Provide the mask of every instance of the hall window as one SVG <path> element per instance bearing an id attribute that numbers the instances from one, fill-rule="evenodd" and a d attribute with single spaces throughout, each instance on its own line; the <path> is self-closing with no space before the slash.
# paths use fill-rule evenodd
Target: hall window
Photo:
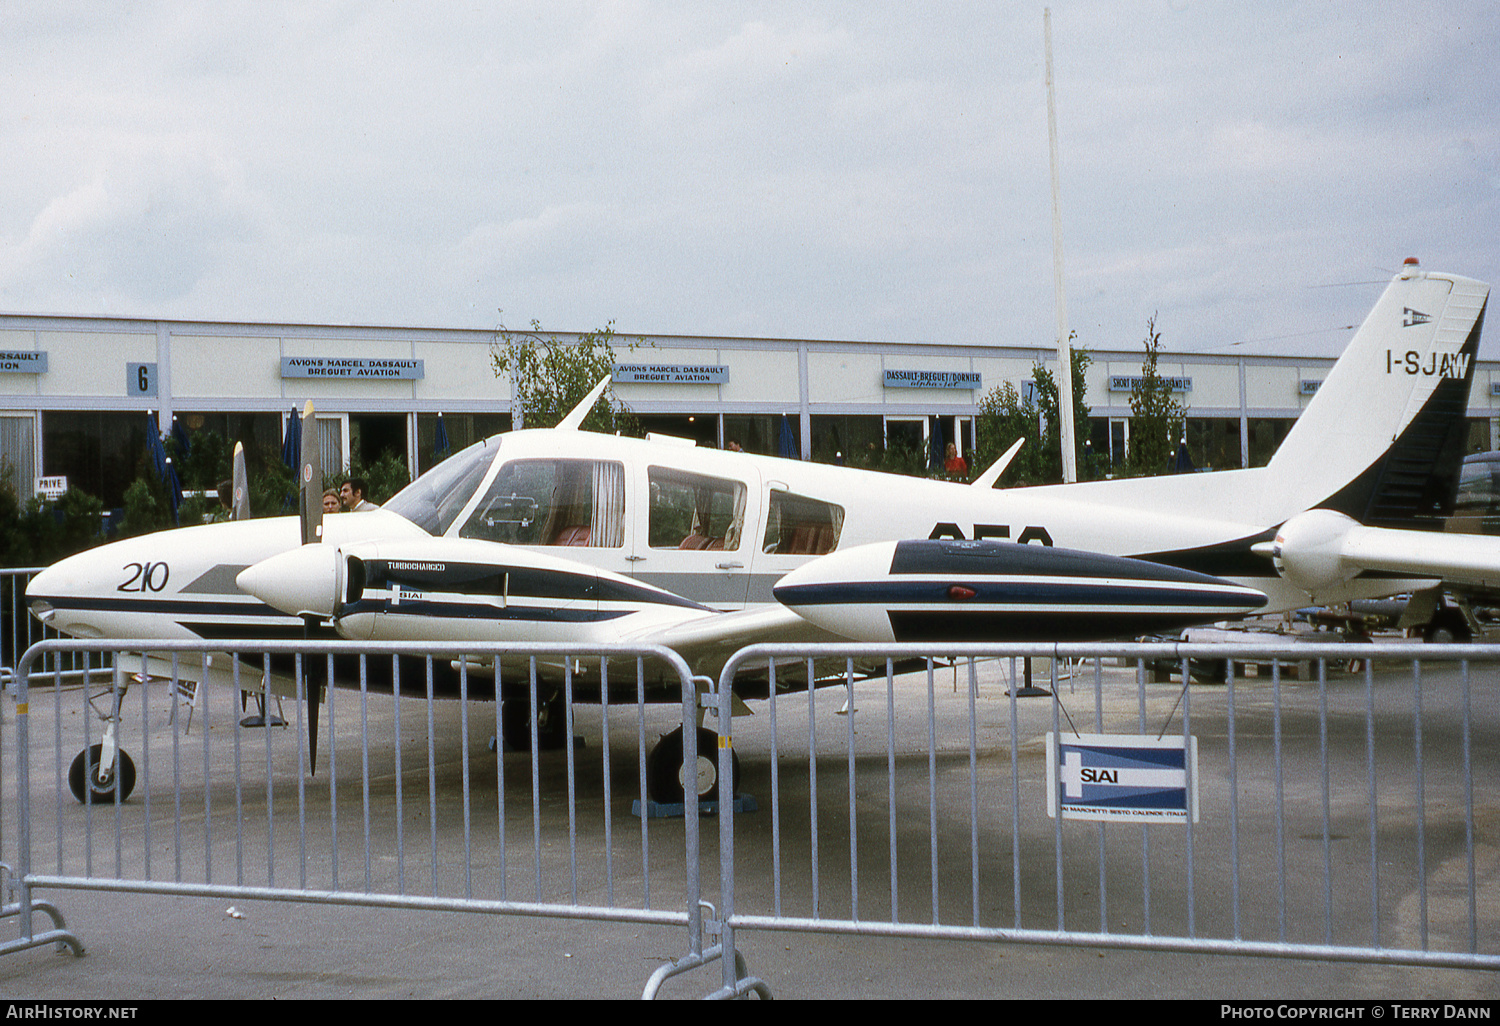
<path id="1" fill-rule="evenodd" d="M 30 415 L 16 416 L 0 416 L 0 486 L 12 492 L 22 505 L 34 494 L 35 464 L 35 418 Z"/>
<path id="2" fill-rule="evenodd" d="M 651 466 L 648 473 L 650 494 L 648 531 L 650 547 L 698 550 L 737 550 L 740 546 L 747 490 L 742 482 Z"/>
<path id="3" fill-rule="evenodd" d="M 624 469 L 621 463 L 583 460 L 516 460 L 504 465 L 462 529 L 459 536 L 520 545 L 586 547 L 621 547 L 624 543 Z"/>
<path id="4" fill-rule="evenodd" d="M 155 474 L 148 448 L 147 431 L 157 431 L 157 418 L 145 411 L 129 412 L 69 410 L 42 413 L 43 450 L 43 476 L 67 476 L 69 485 L 102 500 L 106 508 L 123 507 L 125 491 L 136 478 Z"/>

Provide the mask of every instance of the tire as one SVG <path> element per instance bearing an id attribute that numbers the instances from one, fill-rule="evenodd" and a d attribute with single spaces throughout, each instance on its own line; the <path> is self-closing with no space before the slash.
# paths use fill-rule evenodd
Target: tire
<path id="1" fill-rule="evenodd" d="M 531 723 L 529 698 L 524 695 L 502 701 L 501 722 L 503 739 L 506 747 L 512 751 L 527 752 L 531 751 Z M 557 750 L 565 747 L 567 739 L 567 723 L 566 710 L 561 699 L 543 700 L 537 718 L 538 747 L 540 751 Z"/>
<path id="2" fill-rule="evenodd" d="M 1423 639 L 1427 644 L 1467 644 L 1473 642 L 1473 633 L 1464 617 L 1457 611 L 1450 608 L 1439 609 L 1437 616 L 1423 629 Z"/>
<path id="3" fill-rule="evenodd" d="M 660 804 L 682 804 L 684 800 L 683 729 L 679 727 L 661 738 L 647 756 L 647 792 L 650 799 Z M 720 801 L 718 765 L 718 734 L 701 726 L 698 730 L 698 770 L 696 775 L 698 801 Z M 737 753 L 731 751 L 732 776 L 730 794 L 737 793 L 740 769 Z"/>
<path id="4" fill-rule="evenodd" d="M 1226 684 L 1228 677 L 1228 662 L 1220 660 L 1189 660 L 1189 671 L 1192 678 L 1199 682 L 1215 684 Z"/>
<path id="5" fill-rule="evenodd" d="M 119 788 L 119 801 L 124 802 L 133 791 L 136 779 L 136 771 L 132 759 L 124 749 L 117 749 L 115 768 L 105 782 L 99 782 L 94 771 L 102 757 L 102 744 L 94 744 L 76 756 L 69 770 L 69 787 L 79 803 L 87 803 L 89 794 L 94 804 L 111 803 L 115 802 L 115 782 L 117 777 Z"/>

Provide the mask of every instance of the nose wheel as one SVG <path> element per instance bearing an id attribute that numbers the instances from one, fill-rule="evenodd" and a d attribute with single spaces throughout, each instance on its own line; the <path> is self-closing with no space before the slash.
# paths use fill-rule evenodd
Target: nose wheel
<path id="1" fill-rule="evenodd" d="M 531 751 L 533 717 L 528 697 L 521 696 L 504 700 L 501 705 L 502 735 L 507 748 L 513 751 Z M 567 743 L 567 710 L 562 696 L 552 696 L 542 699 L 535 718 L 538 749 L 544 751 L 562 749 Z"/>
<path id="2" fill-rule="evenodd" d="M 660 804 L 682 804 L 690 791 L 696 793 L 698 801 L 719 801 L 721 797 L 718 761 L 718 734 L 705 727 L 697 728 L 698 753 L 695 767 L 685 766 L 683 730 L 679 727 L 661 738 L 647 756 L 647 794 L 650 799 Z M 737 754 L 731 749 L 731 778 L 728 790 L 729 798 L 736 792 L 739 780 L 739 762 Z"/>
<path id="3" fill-rule="evenodd" d="M 127 752 L 110 744 L 108 757 L 105 756 L 105 744 L 99 743 L 80 751 L 73 761 L 68 776 L 70 789 L 78 802 L 99 804 L 114 803 L 118 787 L 118 800 L 123 803 L 132 793 L 136 780 L 136 771 L 133 761 Z"/>
<path id="4" fill-rule="evenodd" d="M 105 724 L 101 742 L 81 750 L 71 764 L 68 776 L 70 789 L 78 802 L 100 804 L 125 801 L 133 791 L 136 780 L 136 769 L 130 755 L 118 745 L 116 732 L 121 719 L 121 706 L 130 685 L 130 677 L 97 693 L 88 695 L 88 703 L 95 713 Z M 107 701 L 107 708 L 100 705 Z"/>

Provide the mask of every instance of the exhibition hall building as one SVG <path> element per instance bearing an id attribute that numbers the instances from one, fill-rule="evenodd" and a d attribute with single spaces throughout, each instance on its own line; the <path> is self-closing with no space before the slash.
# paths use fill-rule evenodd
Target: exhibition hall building
<path id="1" fill-rule="evenodd" d="M 324 469 L 363 465 L 394 454 L 418 474 L 438 460 L 437 438 L 446 437 L 453 452 L 477 439 L 523 426 L 510 379 L 496 369 L 497 332 L 480 330 L 170 321 L 107 317 L 0 315 L 0 466 L 21 498 L 71 485 L 117 507 L 148 456 L 148 429 L 185 438 L 210 430 L 254 450 L 280 450 L 290 413 L 311 399 L 316 408 Z M 614 390 L 645 429 L 712 445 L 830 463 L 897 447 L 942 454 L 951 442 L 961 456 L 973 449 L 975 417 L 987 395 L 1009 383 L 1025 398 L 1038 365 L 1056 370 L 1057 352 L 1047 347 L 618 334 L 615 338 Z M 1195 470 L 1263 465 L 1334 363 L 1327 357 L 1161 353 L 1158 369 L 1188 413 L 1183 435 Z M 1129 439 L 1131 386 L 1141 377 L 1144 349 L 1091 349 L 1086 379 L 1089 458 L 1101 474 L 1122 462 Z M 1468 452 L 1493 448 L 1500 431 L 1500 363 L 1480 361 L 1470 395 Z M 567 344 L 579 337 L 561 331 L 546 336 Z"/>

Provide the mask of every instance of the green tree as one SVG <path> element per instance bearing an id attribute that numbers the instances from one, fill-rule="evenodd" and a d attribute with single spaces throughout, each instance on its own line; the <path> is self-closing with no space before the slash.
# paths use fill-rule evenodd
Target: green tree
<path id="1" fill-rule="evenodd" d="M 1039 363 L 1034 366 L 1033 379 L 1036 383 L 1039 406 L 1045 428 L 1044 437 L 1039 439 L 1044 450 L 1045 481 L 1058 482 L 1062 480 L 1060 397 L 1056 379 L 1051 370 Z M 1073 408 L 1072 415 L 1074 427 L 1074 459 L 1079 479 L 1088 479 L 1088 469 L 1084 465 L 1085 443 L 1089 437 L 1090 411 L 1086 399 L 1086 373 L 1093 360 L 1087 349 L 1074 347 L 1070 351 Z M 1076 333 L 1069 338 L 1076 338 Z"/>
<path id="2" fill-rule="evenodd" d="M 147 534 L 173 526 L 169 499 L 164 486 L 150 474 L 142 477 L 137 477 L 127 489 L 124 496 L 124 519 L 120 529 L 121 535 L 127 537 Z"/>
<path id="3" fill-rule="evenodd" d="M 1003 476 L 1008 484 L 1035 484 L 1047 480 L 1043 464 L 1045 452 L 1041 437 L 1040 411 L 1031 394 L 1024 395 L 1013 382 L 1006 381 L 989 390 L 981 400 L 976 418 L 976 449 L 971 470 L 982 471 L 997 459 L 1018 439 L 1025 437 L 1026 441 Z"/>
<path id="4" fill-rule="evenodd" d="M 172 460 L 184 491 L 199 491 L 215 489 L 219 483 L 232 476 L 233 446 L 224 436 L 213 430 L 205 428 L 191 433 L 189 446 L 185 449 L 178 443 L 178 434 L 175 430 L 165 441 L 167 451 Z"/>
<path id="5" fill-rule="evenodd" d="M 1058 414 L 1060 403 L 1056 378 L 1049 368 L 1037 362 L 1033 368 L 1034 389 L 1024 394 L 1011 382 L 1005 382 L 989 391 L 980 401 L 976 424 L 976 449 L 970 472 L 979 473 L 997 459 L 1020 437 L 1028 439 L 1003 476 L 1006 485 L 1025 485 L 1058 482 L 1062 479 L 1060 422 Z M 1086 349 L 1074 348 L 1071 352 L 1075 440 L 1080 478 L 1087 476 L 1081 455 L 1088 432 L 1089 417 L 1084 378 L 1093 358 Z"/>
<path id="6" fill-rule="evenodd" d="M 257 460 L 248 456 L 246 470 L 251 518 L 297 515 L 296 497 L 298 490 L 298 478 L 296 472 L 282 463 L 279 450 L 266 445 L 257 455 Z M 232 463 L 226 476 L 232 478 Z"/>
<path id="7" fill-rule="evenodd" d="M 1151 476 L 1165 473 L 1176 448 L 1176 441 L 1183 429 L 1187 407 L 1174 397 L 1170 382 L 1161 376 L 1158 369 L 1160 334 L 1155 327 L 1155 314 L 1148 319 L 1142 374 L 1133 385 L 1129 402 L 1131 414 L 1127 469 L 1132 475 Z"/>
<path id="8" fill-rule="evenodd" d="M 0 534 L 5 547 L 3 566 L 43 566 L 106 541 L 103 531 L 104 508 L 101 501 L 75 488 L 70 488 L 54 502 L 35 495 L 22 508 L 16 503 L 14 492 L 0 488 L 6 497 L 0 501 L 0 517 L 5 522 Z"/>
<path id="9" fill-rule="evenodd" d="M 191 433 L 189 448 L 183 450 L 174 434 L 166 440 L 167 451 L 177 469 L 183 490 L 189 492 L 207 492 L 233 479 L 233 443 L 218 432 L 205 428 Z M 282 463 L 279 449 L 272 445 L 246 449 L 246 469 L 251 517 L 271 517 L 295 514 L 296 473 Z M 183 498 L 179 510 L 179 523 L 184 526 L 202 523 L 206 518 L 223 519 L 227 514 L 222 500 L 199 494 Z M 142 478 L 150 485 L 157 483 L 153 471 L 144 471 Z M 128 493 L 126 531 L 140 534 L 130 526 Z"/>
<path id="10" fill-rule="evenodd" d="M 845 465 L 860 469 L 918 477 L 929 477 L 938 476 L 932 471 L 926 445 L 913 446 L 894 441 L 884 448 L 853 449 L 844 455 Z M 834 462 L 834 452 L 826 451 L 815 455 L 816 462 Z"/>
<path id="11" fill-rule="evenodd" d="M 368 486 L 365 499 L 378 505 L 382 505 L 411 482 L 412 478 L 405 458 L 393 452 L 388 452 L 370 464 L 354 459 L 347 474 L 337 471 L 323 474 L 324 487 L 337 489 L 349 478 L 362 478 Z"/>
<path id="12" fill-rule="evenodd" d="M 508 374 L 514 383 L 515 398 L 522 411 L 522 425 L 529 428 L 554 427 L 605 377 L 611 375 L 616 361 L 613 322 L 580 337 L 576 343 L 565 343 L 552 336 L 544 336 L 539 323 L 533 320 L 531 331 L 513 331 L 501 326 L 491 347 L 492 364 L 497 377 Z M 609 433 L 639 434 L 638 424 L 611 387 L 607 388 L 583 422 L 584 429 Z"/>

